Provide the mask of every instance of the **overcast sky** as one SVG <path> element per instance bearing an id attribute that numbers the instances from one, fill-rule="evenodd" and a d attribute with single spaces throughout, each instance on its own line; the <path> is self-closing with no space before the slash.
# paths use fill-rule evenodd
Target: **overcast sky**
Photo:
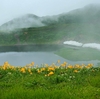
<path id="1" fill-rule="evenodd" d="M 59 14 L 67 12 L 72 10 L 75 9 L 84 7 L 86 5 L 94 3 L 98 3 L 96 4 L 100 3 L 100 0 L 0 0 L 0 25 L 14 18 L 21 16 L 25 14 L 34 14 L 38 16 L 56 15 Z"/>

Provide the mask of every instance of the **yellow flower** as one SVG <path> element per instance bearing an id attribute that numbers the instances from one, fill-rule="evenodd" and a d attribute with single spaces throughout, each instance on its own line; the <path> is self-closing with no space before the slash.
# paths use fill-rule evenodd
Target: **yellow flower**
<path id="1" fill-rule="evenodd" d="M 31 65 L 34 66 L 34 62 L 31 62 Z"/>
<path id="2" fill-rule="evenodd" d="M 5 66 L 1 67 L 5 70 L 8 68 Z"/>
<path id="3" fill-rule="evenodd" d="M 69 65 L 68 68 L 72 69 L 74 67 L 71 65 Z"/>
<path id="4" fill-rule="evenodd" d="M 68 63 L 66 62 L 62 63 L 66 65 Z"/>
<path id="5" fill-rule="evenodd" d="M 42 71 L 38 69 L 37 72 L 40 73 Z"/>
<path id="6" fill-rule="evenodd" d="M 92 64 L 87 64 L 89 65 L 85 66 L 85 68 L 89 69 L 90 68 L 94 65 Z"/>
<path id="7" fill-rule="evenodd" d="M 6 62 L 3 63 L 5 64 L 9 64 L 7 60 Z"/>
<path id="8" fill-rule="evenodd" d="M 5 61 L 3 66 L 9 67 L 10 65 L 8 62 L 7 60 L 6 63 Z"/>
<path id="9" fill-rule="evenodd" d="M 77 70 L 72 71 L 76 73 L 79 71 Z"/>
<path id="10" fill-rule="evenodd" d="M 62 67 L 67 66 L 65 64 L 61 64 Z"/>
<path id="11" fill-rule="evenodd" d="M 51 71 L 49 74 L 51 75 L 55 73 Z"/>
<path id="12" fill-rule="evenodd" d="M 94 64 L 88 64 L 87 66 L 91 68 L 93 65 Z"/>
<path id="13" fill-rule="evenodd" d="M 13 70 L 16 68 L 13 66 L 8 67 Z"/>
<path id="14" fill-rule="evenodd" d="M 45 71 L 45 68 L 41 68 L 41 71 Z"/>
<path id="15" fill-rule="evenodd" d="M 49 76 L 54 74 L 55 73 L 51 71 L 48 75 Z"/>
<path id="16" fill-rule="evenodd" d="M 31 71 L 30 67 L 28 70 L 29 74 Z"/>
<path id="17" fill-rule="evenodd" d="M 52 67 L 50 67 L 49 66 L 48 71 L 54 71 L 56 69 Z"/>
<path id="18" fill-rule="evenodd" d="M 23 73 L 25 73 L 25 68 L 21 68 L 20 71 Z"/>
<path id="19" fill-rule="evenodd" d="M 83 66 L 78 65 L 77 63 L 74 67 L 75 68 L 81 69 Z"/>

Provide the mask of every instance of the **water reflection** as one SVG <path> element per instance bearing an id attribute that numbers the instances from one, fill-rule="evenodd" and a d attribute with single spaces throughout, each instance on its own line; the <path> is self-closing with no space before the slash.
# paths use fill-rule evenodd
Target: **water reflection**
<path id="1" fill-rule="evenodd" d="M 30 62 L 34 61 L 36 66 L 36 64 L 41 65 L 43 63 L 48 63 L 49 64 L 54 63 L 58 60 L 60 59 L 62 62 L 67 60 L 63 58 L 54 54 L 52 53 L 54 52 L 7 52 L 5 53 L 0 53 L 0 65 L 1 65 L 6 61 L 8 61 L 11 65 L 18 66 L 25 66 L 27 64 L 32 63 Z"/>
<path id="2" fill-rule="evenodd" d="M 59 56 L 54 54 L 53 52 L 4 52 L 6 53 L 2 52 L 4 53 L 0 53 L 0 65 L 3 65 L 4 62 L 7 61 L 12 65 L 17 66 L 25 66 L 27 64 L 31 63 L 33 60 L 35 63 L 35 65 L 40 65 L 44 63 L 45 64 L 46 63 L 50 65 L 50 64 L 58 62 L 57 61 L 57 60 L 61 60 L 61 64 L 62 63 L 65 61 L 69 63 L 70 64 L 74 64 L 72 65 L 76 64 L 80 64 L 84 63 L 85 64 L 92 63 L 96 65 L 99 61 L 98 60 L 94 61 L 70 61 Z"/>
<path id="3" fill-rule="evenodd" d="M 64 45 L 50 44 L 32 44 L 28 45 L 19 45 L 5 46 L 0 46 L 0 52 L 14 52 L 12 51 L 17 52 L 21 52 L 34 51 L 44 51 L 42 52 L 47 51 L 54 51 L 59 49 L 63 47 Z"/>

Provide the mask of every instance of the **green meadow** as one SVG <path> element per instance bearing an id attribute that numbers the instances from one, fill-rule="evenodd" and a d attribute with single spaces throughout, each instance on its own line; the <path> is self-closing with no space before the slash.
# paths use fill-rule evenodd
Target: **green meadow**
<path id="1" fill-rule="evenodd" d="M 4 63 L 0 68 L 0 99 L 100 99 L 100 63 L 96 66 L 95 67 L 92 63 L 86 64 L 80 64 L 82 65 L 76 64 L 72 65 L 66 62 L 60 63 L 60 59 L 55 63 L 51 63 L 51 65 L 45 64 L 44 63 L 41 67 L 39 66 L 34 64 L 34 62 L 27 64 L 23 68 L 22 66 L 18 67 L 10 65 L 8 62 L 4 62 Z M 86 8 L 73 11 L 70 13 L 66 14 L 62 14 L 55 17 L 59 20 L 57 21 L 52 18 L 54 17 L 44 19 L 42 22 L 45 26 L 40 27 L 18 28 L 17 30 L 17 28 L 11 31 L 5 29 L 4 31 L 0 29 L 0 46 L 2 50 L 3 51 L 4 51 L 3 47 L 7 46 L 18 45 L 46 45 L 44 44 L 51 45 L 63 45 L 63 42 L 66 41 L 72 40 L 73 41 L 82 42 L 83 44 L 88 43 L 100 43 L 100 14 L 100 10 L 94 7 L 88 7 L 90 8 Z M 100 60 L 100 51 L 95 49 L 87 48 L 76 47 L 72 48 L 65 46 L 66 47 L 62 47 L 54 52 L 56 54 L 66 59 L 74 61 L 81 61 L 96 60 Z M 13 21 L 4 24 L 7 27 L 9 23 L 9 25 L 13 26 Z"/>
<path id="2" fill-rule="evenodd" d="M 67 47 L 67 45 L 64 45 L 66 46 L 62 48 L 55 52 L 55 54 L 56 54 L 66 59 L 74 61 L 85 61 L 96 60 L 100 60 L 100 53 L 99 55 L 100 51 L 100 50 L 91 48 L 75 47 Z"/>
<path id="3" fill-rule="evenodd" d="M 50 65 L 46 64 L 45 63 L 42 67 L 36 66 L 34 64 L 34 62 L 30 63 L 23 67 L 16 67 L 11 65 L 7 62 L 6 62 L 1 66 L 0 67 L 0 99 L 100 99 L 100 67 L 94 67 L 92 63 L 88 64 L 83 64 L 81 65 L 77 64 L 73 65 L 69 64 L 66 62 L 60 63 L 60 60 L 58 60 L 54 65 L 54 63 Z"/>

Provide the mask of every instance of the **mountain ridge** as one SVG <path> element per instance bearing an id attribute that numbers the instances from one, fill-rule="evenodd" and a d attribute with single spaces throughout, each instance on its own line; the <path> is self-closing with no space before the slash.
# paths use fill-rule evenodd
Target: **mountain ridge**
<path id="1" fill-rule="evenodd" d="M 54 44 L 61 44 L 65 41 L 70 41 L 68 40 L 76 41 L 84 43 L 91 43 L 95 42 L 96 43 L 100 43 L 100 10 L 100 6 L 96 7 L 96 9 L 95 6 L 92 7 L 91 5 L 83 8 L 74 10 L 70 12 L 57 15 L 51 16 L 40 17 L 32 15 L 33 14 L 27 15 L 26 14 L 25 18 L 29 17 L 32 18 L 37 19 L 34 21 L 42 23 L 42 26 L 38 26 L 38 28 L 35 24 L 35 27 L 31 26 L 18 28 L 11 31 L 6 30 L 5 32 L 0 31 L 0 44 L 10 44 L 8 43 L 17 44 L 49 44 L 53 43 Z M 27 24 L 28 26 L 28 22 L 26 22 Z"/>
<path id="2" fill-rule="evenodd" d="M 38 27 L 43 26 L 45 25 L 41 22 L 40 17 L 37 16 L 33 14 L 26 14 L 22 16 L 21 17 L 15 18 L 1 25 L 0 28 L 2 30 L 13 30 L 19 28 L 23 28 L 34 27 Z"/>
<path id="3" fill-rule="evenodd" d="M 100 20 L 98 20 L 100 16 L 100 5 L 97 5 L 97 6 L 94 4 L 95 5 L 91 4 L 89 5 L 88 5 L 82 8 L 76 9 L 73 10 L 68 12 L 52 16 L 48 16 L 40 17 L 36 15 L 32 14 L 26 14 L 20 17 L 13 19 L 8 22 L 5 23 L 0 26 L 0 30 L 12 30 L 20 28 L 24 28 L 35 27 L 40 27 L 49 25 L 54 24 L 64 23 L 68 23 L 73 22 L 71 23 L 80 22 L 92 22 L 90 21 L 94 22 L 93 21 L 97 22 Z"/>

